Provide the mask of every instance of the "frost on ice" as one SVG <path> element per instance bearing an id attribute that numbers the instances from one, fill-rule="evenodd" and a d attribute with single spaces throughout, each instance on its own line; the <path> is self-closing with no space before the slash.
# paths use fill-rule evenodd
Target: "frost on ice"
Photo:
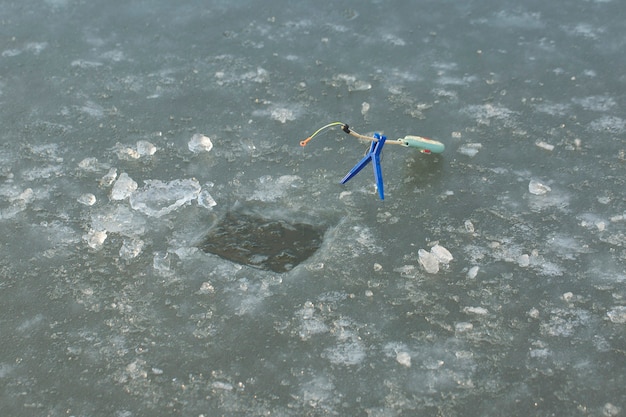
<path id="1" fill-rule="evenodd" d="M 156 217 L 161 217 L 173 211 L 187 203 L 197 198 L 202 188 L 196 179 L 178 179 L 169 182 L 165 182 L 158 180 L 145 180 L 145 186 L 130 195 L 130 204 L 132 208 L 149 216 Z"/>

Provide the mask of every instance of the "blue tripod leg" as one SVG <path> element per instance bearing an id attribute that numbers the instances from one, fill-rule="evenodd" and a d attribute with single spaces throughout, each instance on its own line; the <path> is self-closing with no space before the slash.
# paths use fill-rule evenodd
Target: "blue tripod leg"
<path id="1" fill-rule="evenodd" d="M 373 161 L 374 174 L 380 199 L 384 201 L 384 187 L 382 175 L 382 171 L 380 159 L 381 153 L 386 140 L 386 136 L 376 134 L 375 136 L 378 140 L 374 149 L 372 157 Z"/>
<path id="2" fill-rule="evenodd" d="M 384 189 L 380 159 L 382 149 L 386 140 L 386 136 L 375 133 L 373 137 L 377 140 L 371 143 L 370 148 L 365 157 L 351 169 L 341 181 L 342 185 L 352 178 L 365 166 L 371 161 L 373 161 L 374 174 L 379 195 L 382 201 L 384 198 Z"/>
<path id="3" fill-rule="evenodd" d="M 380 154 L 374 154 L 373 157 L 374 163 L 373 161 L 374 174 L 376 182 L 379 195 L 381 200 L 384 200 L 384 188 L 382 175 L 382 171 L 380 161 Z"/>
<path id="4" fill-rule="evenodd" d="M 372 158 L 373 152 L 377 143 L 378 142 L 372 142 L 370 146 L 370 150 L 369 150 L 364 158 L 352 168 L 340 182 L 342 184 L 344 184 L 356 175 L 365 166 L 370 162 Z"/>

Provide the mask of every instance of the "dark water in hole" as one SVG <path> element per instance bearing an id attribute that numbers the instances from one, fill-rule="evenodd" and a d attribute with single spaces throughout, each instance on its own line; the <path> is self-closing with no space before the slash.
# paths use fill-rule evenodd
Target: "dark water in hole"
<path id="1" fill-rule="evenodd" d="M 320 246 L 323 238 L 323 230 L 311 225 L 303 223 L 291 223 L 281 220 L 270 219 L 248 214 L 229 212 L 212 228 L 199 246 L 204 252 L 216 254 L 223 258 L 237 263 L 275 272 L 285 272 L 290 270 L 313 255 Z"/>

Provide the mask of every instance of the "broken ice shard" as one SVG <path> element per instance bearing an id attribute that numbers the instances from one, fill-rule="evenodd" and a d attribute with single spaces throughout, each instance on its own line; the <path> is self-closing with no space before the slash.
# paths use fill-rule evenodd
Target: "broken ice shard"
<path id="1" fill-rule="evenodd" d="M 187 203 L 197 198 L 202 188 L 196 179 L 178 179 L 169 182 L 165 182 L 158 180 L 146 180 L 144 187 L 134 192 L 130 197 L 130 204 L 133 209 L 153 217 L 161 217 L 173 211 Z"/>
<path id="2" fill-rule="evenodd" d="M 428 273 L 436 274 L 439 270 L 439 262 L 433 254 L 422 249 L 419 249 L 418 254 L 419 259 L 418 260 L 419 262 L 424 268 Z"/>
<path id="3" fill-rule="evenodd" d="M 131 193 L 137 189 L 137 183 L 129 177 L 126 173 L 122 173 L 114 184 L 110 196 L 112 200 L 122 200 L 128 197 Z"/>
<path id="4" fill-rule="evenodd" d="M 196 153 L 204 152 L 208 152 L 212 149 L 213 145 L 209 137 L 205 136 L 201 134 L 194 134 L 191 139 L 188 143 L 188 147 L 191 152 Z"/>
<path id="5" fill-rule="evenodd" d="M 531 180 L 528 185 L 528 189 L 531 194 L 538 195 L 544 195 L 551 191 L 551 188 L 547 185 L 540 182 L 536 180 Z"/>

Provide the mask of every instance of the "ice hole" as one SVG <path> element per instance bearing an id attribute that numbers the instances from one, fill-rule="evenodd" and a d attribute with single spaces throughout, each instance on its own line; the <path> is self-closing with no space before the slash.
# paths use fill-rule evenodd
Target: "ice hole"
<path id="1" fill-rule="evenodd" d="M 211 253 L 230 261 L 260 269 L 281 273 L 289 271 L 313 255 L 321 246 L 326 228 L 322 226 L 276 218 L 242 210 L 231 210 L 213 225 L 197 247 L 206 253 Z"/>

